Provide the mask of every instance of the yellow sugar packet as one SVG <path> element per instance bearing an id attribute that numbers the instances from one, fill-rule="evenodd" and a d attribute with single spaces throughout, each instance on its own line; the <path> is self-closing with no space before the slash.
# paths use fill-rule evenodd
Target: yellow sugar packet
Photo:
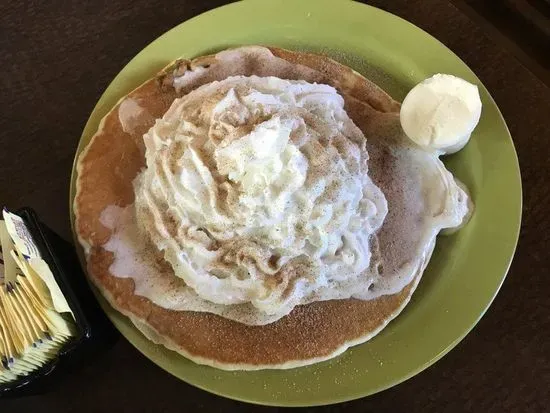
<path id="1" fill-rule="evenodd" d="M 2 250 L 3 268 L 3 273 L 1 277 L 3 278 L 5 283 L 14 281 L 17 274 L 17 266 L 10 253 L 10 251 L 14 248 L 14 244 L 9 234 L 4 221 L 0 220 L 0 249 Z"/>
<path id="2" fill-rule="evenodd" d="M 44 306 L 36 296 L 36 293 L 33 289 L 33 285 L 26 278 L 20 281 L 21 288 L 26 291 L 27 297 L 30 298 L 29 302 L 33 308 L 35 316 L 40 319 L 40 320 L 43 325 L 43 331 L 46 333 L 45 336 L 49 340 L 55 339 L 61 336 L 66 337 L 68 336 L 67 331 L 72 332 L 72 326 L 64 320 L 62 321 L 58 321 L 58 317 L 62 317 L 58 314 Z M 59 326 L 61 323 L 61 333 Z M 70 326 L 62 327 L 67 324 Z"/>
<path id="3" fill-rule="evenodd" d="M 38 307 L 29 296 L 29 289 L 27 285 L 25 285 L 26 280 L 24 277 L 20 277 L 20 288 L 19 292 L 22 300 L 29 310 L 29 314 L 34 320 L 37 328 L 41 334 L 40 342 L 37 344 L 46 357 L 50 358 L 50 354 L 55 355 L 59 347 L 58 343 L 53 340 L 52 335 L 56 334 L 52 332 L 51 323 L 47 318 L 45 309 L 42 307 Z"/>
<path id="4" fill-rule="evenodd" d="M 45 283 L 27 263 L 24 259 L 20 259 L 17 255 L 13 255 L 23 271 L 23 272 L 33 291 L 35 292 L 34 297 L 40 302 L 43 307 L 48 308 L 52 308 L 54 307 L 52 299 L 47 286 Z"/>
<path id="5" fill-rule="evenodd" d="M 0 353 L 9 358 L 10 354 L 10 349 L 8 346 L 7 339 L 6 334 L 7 336 L 7 332 L 3 324 L 3 321 L 0 315 Z M 0 306 L 3 306 L 2 302 L 0 302 Z"/>
<path id="6" fill-rule="evenodd" d="M 33 308 L 35 316 L 45 323 L 46 329 L 50 336 L 51 337 L 68 337 L 74 335 L 74 325 L 71 321 L 66 320 L 64 316 L 58 313 L 50 307 L 42 305 L 42 303 L 36 298 L 38 295 L 35 289 L 33 293 L 34 288 L 41 280 L 34 276 L 34 283 L 30 282 L 28 278 L 20 277 L 25 280 L 19 283 L 22 291 L 25 291 L 25 296 L 29 298 L 29 308 Z M 30 302 L 34 300 L 34 304 Z M 33 276 L 31 272 L 31 277 Z"/>
<path id="7" fill-rule="evenodd" d="M 19 280 L 22 289 L 25 289 L 29 298 L 36 310 L 36 315 L 41 317 L 46 324 L 49 332 L 52 337 L 63 336 L 61 337 L 66 337 L 74 335 L 74 324 L 66 320 L 58 313 L 52 310 L 53 305 L 52 302 L 46 299 L 47 296 L 43 294 L 47 289 L 42 279 L 38 277 L 36 273 L 29 266 L 28 271 L 27 277 L 21 277 Z"/>
<path id="8" fill-rule="evenodd" d="M 0 366 L 4 366 L 3 362 L 7 363 L 8 356 L 7 349 L 7 345 L 6 345 L 3 333 L 0 330 Z"/>
<path id="9" fill-rule="evenodd" d="M 48 321 L 47 319 L 46 308 L 37 296 L 37 294 L 28 278 L 22 277 L 18 279 L 21 290 L 25 292 L 25 296 L 29 303 L 30 307 L 32 307 L 34 316 L 36 317 L 41 327 L 42 331 L 47 332 L 49 331 Z"/>
<path id="10" fill-rule="evenodd" d="M 1 240 L 0 241 L 0 285 L 3 285 L 5 281 L 4 280 L 4 261 L 2 249 Z"/>
<path id="11" fill-rule="evenodd" d="M 14 345 L 12 340 L 9 334 L 7 326 L 7 321 L 4 316 L 3 304 L 0 300 L 0 335 L 2 336 L 5 356 L 8 362 L 13 359 L 15 351 Z"/>
<path id="12" fill-rule="evenodd" d="M 24 349 L 30 344 L 24 333 L 21 328 L 17 324 L 18 320 L 14 320 L 11 316 L 11 309 L 9 301 L 3 288 L 0 288 L 0 300 L 3 304 L 0 309 L 3 313 L 2 315 L 7 331 L 7 336 L 13 345 L 13 356 L 15 357 L 19 354 L 23 353 Z"/>
<path id="13" fill-rule="evenodd" d="M 8 331 L 14 342 L 16 354 L 22 354 L 26 348 L 30 346 L 33 341 L 23 322 L 18 315 L 6 291 L 2 288 L 0 288 L 0 299 L 3 303 L 4 315 L 7 320 Z"/>
<path id="14" fill-rule="evenodd" d="M 6 367 L 16 376 L 31 370 L 26 364 L 20 364 L 17 358 L 19 354 L 18 347 L 19 339 L 11 331 L 11 325 L 10 321 L 7 317 L 4 307 L 4 303 L 0 297 L 0 327 L 2 327 L 4 341 L 6 345 L 8 355 L 6 358 Z"/>
<path id="15" fill-rule="evenodd" d="M 35 293 L 30 296 L 35 297 L 38 302 L 42 299 L 41 305 L 40 307 L 42 311 L 38 311 L 45 316 L 44 318 L 50 330 L 51 335 L 54 336 L 60 335 L 63 337 L 73 335 L 74 326 L 66 320 L 58 313 L 51 308 L 54 306 L 47 293 L 48 291 L 43 280 L 38 275 L 30 266 L 26 266 L 25 272 L 27 276 L 24 283 L 30 290 L 34 290 Z M 38 307 L 40 305 L 36 303 Z"/>
<path id="16" fill-rule="evenodd" d="M 28 261 L 30 266 L 42 280 L 46 283 L 52 298 L 54 309 L 59 313 L 70 313 L 73 319 L 75 319 L 74 315 L 54 277 L 54 276 L 46 262 L 40 258 L 32 258 Z"/>
<path id="17" fill-rule="evenodd" d="M 33 343 L 40 342 L 44 335 L 35 319 L 32 314 L 32 308 L 27 306 L 25 301 L 22 298 L 22 294 L 17 283 L 16 286 L 11 292 L 10 297 L 14 303 L 14 306 L 18 307 L 21 317 L 24 318 L 25 325 L 26 325 L 33 339 Z"/>
<path id="18" fill-rule="evenodd" d="M 65 319 L 58 313 L 47 308 L 47 314 L 48 318 L 51 323 L 51 328 L 54 333 L 51 337 L 58 337 L 64 339 L 75 335 L 74 330 L 74 324 L 70 322 Z"/>
<path id="19" fill-rule="evenodd" d="M 4 336 L 2 331 L 0 329 L 0 383 L 8 382 L 15 378 L 12 372 L 8 369 L 8 365 L 9 355 L 7 351 L 7 346 L 5 342 Z"/>
<path id="20" fill-rule="evenodd" d="M 28 230 L 25 223 L 21 217 L 11 213 L 4 209 L 3 214 L 6 229 L 13 240 L 16 249 L 19 255 L 23 257 L 23 261 L 27 261 L 31 267 L 45 283 L 49 289 L 55 310 L 61 313 L 69 312 L 74 319 L 74 315 L 53 275 L 48 265 L 42 258 L 37 247 L 34 242 L 32 236 Z"/>
<path id="21" fill-rule="evenodd" d="M 20 301 L 27 312 L 29 317 L 33 319 L 33 324 L 38 331 L 42 338 L 47 330 L 46 324 L 44 320 L 43 312 L 36 308 L 28 292 L 28 288 L 25 284 L 26 278 L 22 276 L 17 276 L 17 282 L 19 287 L 16 292 Z"/>
<path id="22" fill-rule="evenodd" d="M 2 357 L 1 359 L 0 357 L 0 384 L 5 383 L 7 383 L 16 379 L 17 377 L 7 366 L 6 358 Z"/>
<path id="23" fill-rule="evenodd" d="M 32 337 L 32 331 L 20 309 L 17 304 L 13 302 L 13 296 L 11 293 L 7 295 L 9 299 L 12 299 L 12 307 L 13 313 L 8 316 L 18 319 L 18 324 L 23 330 L 27 338 L 31 338 L 30 342 L 31 344 L 23 349 L 24 350 L 17 355 L 17 360 L 23 360 L 29 364 L 30 366 L 39 367 L 43 364 L 43 360 L 36 357 L 34 349 L 36 344 L 41 339 Z"/>

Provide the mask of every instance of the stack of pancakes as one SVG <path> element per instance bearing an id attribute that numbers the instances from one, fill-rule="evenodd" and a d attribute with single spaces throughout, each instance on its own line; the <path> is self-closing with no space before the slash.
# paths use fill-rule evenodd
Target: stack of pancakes
<path id="1" fill-rule="evenodd" d="M 404 136 L 399 123 L 399 104 L 377 86 L 356 72 L 324 56 L 263 47 L 243 47 L 188 61 L 179 60 L 123 98 L 101 122 L 99 129 L 78 160 L 77 192 L 74 204 L 75 228 L 86 255 L 89 276 L 113 307 L 130 318 L 137 328 L 151 340 L 178 352 L 196 362 L 226 369 L 290 368 L 314 363 L 334 357 L 353 345 L 365 342 L 382 330 L 405 307 L 414 291 L 429 260 L 440 229 L 459 226 L 467 210 L 467 196 L 435 154 L 422 150 Z M 145 149 L 143 136 L 168 110 L 174 101 L 211 82 L 224 80 L 231 76 L 254 76 L 269 76 L 331 85 L 344 97 L 346 113 L 364 134 L 369 158 L 369 176 L 387 197 L 388 213 L 376 236 L 376 247 L 379 256 L 380 294 L 364 294 L 364 299 L 351 298 L 313 302 L 295 307 L 288 315 L 266 324 L 237 321 L 239 317 L 225 317 L 205 304 L 203 309 L 171 306 L 157 294 L 168 294 L 171 287 L 187 288 L 163 259 L 161 251 L 153 251 L 158 272 L 148 283 L 160 282 L 164 289 L 138 287 L 131 270 L 123 276 L 113 270 L 114 254 L 107 246 L 116 224 L 105 219 L 105 211 L 112 207 L 127 208 L 135 202 L 133 182 L 145 165 Z M 393 291 L 389 285 L 402 285 L 398 291 Z M 399 284 L 396 278 L 407 281 Z"/>

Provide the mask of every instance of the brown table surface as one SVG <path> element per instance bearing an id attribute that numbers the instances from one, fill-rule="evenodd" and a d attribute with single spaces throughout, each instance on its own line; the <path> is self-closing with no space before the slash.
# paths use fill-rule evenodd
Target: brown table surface
<path id="1" fill-rule="evenodd" d="M 390 2 L 376 1 L 372 3 L 411 21 L 441 40 L 470 66 L 490 91 L 506 118 L 519 155 L 524 188 L 524 215 L 519 247 L 507 280 L 493 305 L 478 325 L 454 350 L 433 366 L 403 384 L 368 398 L 319 409 L 323 411 L 424 412 L 523 412 L 550 411 L 550 227 L 549 140 L 550 96 L 548 87 L 523 66 L 508 50 L 447 0 L 399 0 Z M 70 239 L 68 200 L 69 180 L 73 156 L 83 127 L 100 94 L 125 63 L 153 39 L 182 21 L 221 4 L 221 0 L 201 1 L 154 2 L 149 0 L 68 2 L 59 0 L 27 1 L 16 2 L 3 1 L 0 5 L 0 101 L 0 202 L 12 208 L 32 205 L 44 221 L 64 237 Z M 264 409 L 215 396 L 186 384 L 166 373 L 139 353 L 123 338 L 97 363 L 82 369 L 57 389 L 45 395 L 0 401 L 0 412 L 54 411 L 59 412 L 106 412 L 249 411 Z"/>

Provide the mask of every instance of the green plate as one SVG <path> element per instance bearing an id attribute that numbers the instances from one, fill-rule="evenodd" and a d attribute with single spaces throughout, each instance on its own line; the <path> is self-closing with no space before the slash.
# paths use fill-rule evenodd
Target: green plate
<path id="1" fill-rule="evenodd" d="M 518 161 L 508 129 L 495 103 L 474 73 L 455 55 L 437 40 L 408 22 L 378 9 L 347 1 L 309 0 L 253 1 L 232 4 L 207 12 L 180 25 L 161 36 L 142 51 L 120 72 L 101 97 L 87 123 L 78 148 L 79 153 L 97 129 L 100 120 L 120 98 L 178 57 L 190 58 L 233 46 L 247 44 L 262 44 L 324 53 L 368 76 L 398 100 L 402 100 L 409 89 L 419 81 L 437 72 L 454 74 L 480 86 L 483 109 L 481 120 L 467 147 L 458 154 L 446 159 L 446 165 L 469 187 L 477 209 L 470 223 L 455 235 L 440 238 L 431 262 L 411 302 L 399 317 L 370 342 L 350 349 L 338 358 L 312 366 L 283 371 L 227 372 L 195 364 L 173 352 L 152 343 L 139 333 L 130 322 L 101 299 L 104 310 L 124 336 L 147 357 L 173 375 L 195 386 L 226 397 L 260 404 L 297 406 L 330 404 L 370 395 L 406 380 L 434 363 L 458 343 L 473 327 L 491 303 L 504 279 L 514 253 L 520 227 L 522 196 Z M 75 171 L 73 167 L 71 194 L 71 206 L 74 195 Z"/>

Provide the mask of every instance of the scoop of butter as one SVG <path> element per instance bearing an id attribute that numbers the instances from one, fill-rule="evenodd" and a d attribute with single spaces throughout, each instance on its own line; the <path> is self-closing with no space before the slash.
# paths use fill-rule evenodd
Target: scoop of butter
<path id="1" fill-rule="evenodd" d="M 403 102 L 400 113 L 400 121 L 405 134 L 417 144 L 427 149 L 438 151 L 442 154 L 450 154 L 458 151 L 466 145 L 472 132 L 479 121 L 482 106 L 477 86 L 455 76 L 446 74 L 437 74 L 418 84 L 408 93 Z"/>

